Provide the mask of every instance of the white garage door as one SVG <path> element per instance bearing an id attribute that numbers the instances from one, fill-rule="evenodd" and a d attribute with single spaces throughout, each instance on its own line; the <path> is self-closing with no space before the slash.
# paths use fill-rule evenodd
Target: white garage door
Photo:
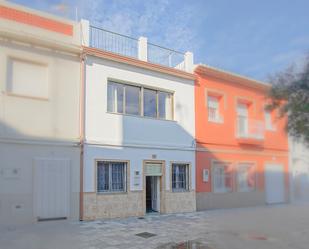
<path id="1" fill-rule="evenodd" d="M 35 213 L 38 220 L 51 219 L 67 218 L 69 213 L 70 185 L 70 161 L 67 159 L 43 159 L 35 159 L 34 180 L 34 203 Z"/>
<path id="2" fill-rule="evenodd" d="M 284 173 L 283 166 L 278 164 L 268 164 L 266 165 L 265 166 L 265 183 L 266 199 L 266 203 L 268 204 L 272 204 L 281 203 L 285 202 L 284 179 Z"/>

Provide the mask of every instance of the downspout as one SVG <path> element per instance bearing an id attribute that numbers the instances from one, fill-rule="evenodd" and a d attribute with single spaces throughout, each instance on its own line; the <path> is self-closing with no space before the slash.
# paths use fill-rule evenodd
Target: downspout
<path id="1" fill-rule="evenodd" d="M 80 203 L 80 207 L 79 205 L 80 212 L 79 218 L 81 222 L 82 221 L 84 217 L 84 200 L 83 181 L 84 155 L 84 149 L 85 129 L 85 54 L 82 52 L 80 56 L 80 122 L 79 126 L 80 130 Z"/>

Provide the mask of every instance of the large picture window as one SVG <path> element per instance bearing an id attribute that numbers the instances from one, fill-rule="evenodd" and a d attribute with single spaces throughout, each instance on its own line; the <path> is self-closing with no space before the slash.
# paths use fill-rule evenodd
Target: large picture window
<path id="1" fill-rule="evenodd" d="M 172 163 L 172 190 L 177 192 L 178 191 L 188 191 L 189 189 L 189 165 L 187 164 Z"/>
<path id="2" fill-rule="evenodd" d="M 172 120 L 173 118 L 173 94 L 168 92 L 161 91 L 154 89 L 145 88 L 142 86 L 135 86 L 126 84 L 118 83 L 110 81 L 108 82 L 107 101 L 107 110 L 108 112 L 133 115 L 142 116 L 161 119 Z"/>
<path id="3" fill-rule="evenodd" d="M 222 193 L 231 192 L 233 188 L 233 177 L 232 164 L 225 162 L 214 162 L 213 165 L 213 191 L 216 193 Z"/>
<path id="4" fill-rule="evenodd" d="M 241 192 L 249 192 L 255 190 L 256 182 L 256 177 L 255 168 L 254 164 L 250 163 L 240 163 L 238 164 L 237 173 L 237 181 L 238 191 Z"/>
<path id="5" fill-rule="evenodd" d="M 116 162 L 98 161 L 97 164 L 97 192 L 101 193 L 102 192 L 125 192 L 126 190 L 126 170 L 127 164 L 124 162 Z"/>

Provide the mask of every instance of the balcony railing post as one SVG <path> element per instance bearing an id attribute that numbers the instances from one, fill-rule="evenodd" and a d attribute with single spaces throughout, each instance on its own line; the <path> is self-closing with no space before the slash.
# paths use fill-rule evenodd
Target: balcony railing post
<path id="1" fill-rule="evenodd" d="M 185 64 L 185 71 L 192 73 L 193 71 L 194 64 L 193 53 L 191 52 L 186 52 L 184 57 L 186 58 L 184 58 Z"/>
<path id="2" fill-rule="evenodd" d="M 138 40 L 138 59 L 145 61 L 149 60 L 148 59 L 147 52 L 147 38 L 145 37 L 140 37 Z"/>
<path id="3" fill-rule="evenodd" d="M 81 19 L 80 23 L 81 29 L 81 43 L 84 47 L 85 46 L 89 47 L 90 43 L 89 40 L 90 42 L 90 28 L 89 21 L 84 19 Z"/>

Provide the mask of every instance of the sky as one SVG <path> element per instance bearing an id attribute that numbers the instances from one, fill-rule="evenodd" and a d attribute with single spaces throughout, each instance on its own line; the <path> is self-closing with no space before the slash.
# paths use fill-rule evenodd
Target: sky
<path id="1" fill-rule="evenodd" d="M 183 52 L 191 50 L 194 54 L 194 62 L 206 64 L 257 79 L 267 81 L 269 76 L 281 71 L 292 64 L 301 65 L 309 51 L 309 0 L 193 0 L 75 0 L 12 0 L 16 3 L 72 19 L 79 18 L 89 19 L 91 24 L 119 33 L 135 37 L 146 36 L 149 42 Z"/>

